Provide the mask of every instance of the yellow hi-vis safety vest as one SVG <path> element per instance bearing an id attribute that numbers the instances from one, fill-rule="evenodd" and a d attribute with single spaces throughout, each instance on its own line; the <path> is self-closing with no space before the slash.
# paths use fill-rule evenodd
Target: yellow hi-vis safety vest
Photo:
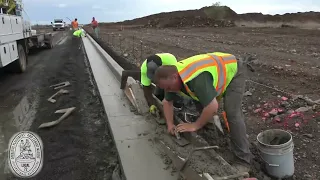
<path id="1" fill-rule="evenodd" d="M 190 89 L 187 84 L 190 81 L 196 77 L 203 72 L 209 72 L 212 76 L 214 80 L 213 85 L 218 93 L 218 97 L 221 98 L 227 87 L 236 73 L 238 67 L 236 58 L 234 55 L 225 53 L 217 52 L 212 53 L 204 54 L 194 56 L 178 62 L 176 64 L 177 69 L 186 90 L 192 99 L 199 101 L 195 94 Z M 181 95 L 186 95 L 181 92 L 180 92 Z"/>
<path id="2" fill-rule="evenodd" d="M 73 35 L 77 37 L 85 36 L 84 35 L 82 29 L 80 29 L 75 31 L 74 31 Z"/>

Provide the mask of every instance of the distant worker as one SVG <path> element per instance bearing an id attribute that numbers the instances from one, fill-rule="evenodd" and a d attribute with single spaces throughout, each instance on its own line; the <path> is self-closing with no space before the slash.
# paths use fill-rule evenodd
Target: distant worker
<path id="1" fill-rule="evenodd" d="M 244 171 L 248 172 L 250 168 L 251 154 L 249 147 L 249 142 L 246 133 L 246 127 L 242 110 L 242 103 L 245 86 L 245 75 L 247 70 L 245 65 L 241 62 L 237 61 L 236 57 L 230 54 L 218 52 L 203 54 L 190 57 L 184 60 L 178 62 L 174 65 L 168 65 L 159 67 L 154 76 L 154 80 L 157 86 L 165 90 L 165 98 L 163 101 L 163 107 L 169 133 L 174 134 L 175 131 L 180 132 L 191 132 L 196 131 L 204 127 L 207 123 L 218 112 L 218 100 L 223 97 L 223 102 L 230 130 L 231 147 L 235 155 L 236 155 L 233 164 L 240 171 Z M 189 123 L 182 123 L 175 126 L 173 120 L 173 101 L 174 97 L 177 93 L 189 96 L 194 100 L 200 102 L 203 108 L 200 116 L 195 122 Z"/>
<path id="2" fill-rule="evenodd" d="M 94 16 L 92 19 L 91 25 L 96 37 L 99 38 L 99 30 L 98 23 L 95 18 Z"/>
<path id="3" fill-rule="evenodd" d="M 78 30 L 78 25 L 77 18 L 75 18 L 74 22 L 73 20 L 71 24 L 74 31 Z"/>
<path id="4" fill-rule="evenodd" d="M 157 110 L 154 100 L 152 96 L 152 88 L 151 84 L 153 80 L 154 74 L 159 67 L 163 65 L 170 65 L 174 64 L 178 61 L 177 60 L 175 56 L 169 53 L 157 53 L 159 54 L 152 55 L 148 57 L 147 58 L 143 63 L 141 66 L 141 83 L 143 86 L 144 95 L 150 108 L 150 113 L 155 114 Z M 164 97 L 164 90 L 157 87 L 155 90 L 155 95 L 158 99 L 162 101 Z"/>

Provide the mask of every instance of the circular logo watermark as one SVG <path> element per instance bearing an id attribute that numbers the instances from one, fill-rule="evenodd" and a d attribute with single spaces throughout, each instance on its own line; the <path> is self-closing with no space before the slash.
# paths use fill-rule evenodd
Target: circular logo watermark
<path id="1" fill-rule="evenodd" d="M 19 177 L 28 178 L 32 177 L 36 175 L 41 171 L 43 164 L 43 144 L 41 138 L 36 134 L 32 132 L 28 131 L 22 131 L 13 135 L 9 142 L 8 153 L 8 163 L 12 173 Z"/>

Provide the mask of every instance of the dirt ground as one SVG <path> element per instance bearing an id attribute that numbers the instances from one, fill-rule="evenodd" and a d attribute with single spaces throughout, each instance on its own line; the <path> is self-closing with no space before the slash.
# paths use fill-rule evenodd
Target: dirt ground
<path id="1" fill-rule="evenodd" d="M 53 49 L 35 52 L 29 56 L 29 63 L 27 72 L 23 74 L 11 74 L 2 69 L 0 77 L 0 117 L 11 117 L 12 109 L 25 97 L 29 103 L 23 106 L 28 107 L 27 113 L 21 115 L 22 119 L 21 125 L 12 126 L 15 119 L 2 119 L 0 128 L 6 142 L 16 131 L 29 129 L 39 135 L 42 139 L 44 147 L 44 165 L 42 171 L 32 179 L 47 180 L 66 179 L 64 180 L 77 179 L 111 179 L 112 173 L 115 168 L 119 163 L 116 148 L 109 130 L 107 119 L 100 96 L 92 91 L 98 92 L 95 84 L 90 82 L 91 71 L 87 61 L 86 55 L 80 40 L 72 42 L 70 33 L 69 36 L 64 36 Z M 75 111 L 67 118 L 54 127 L 45 129 L 38 129 L 39 124 L 56 120 L 62 115 L 53 113 L 57 110 L 71 107 L 76 107 Z M 57 102 L 54 105 L 46 100 L 57 91 L 49 86 L 69 80 L 71 85 L 62 89 L 68 90 L 69 94 L 62 95 L 56 98 Z M 18 179 L 6 173 L 7 179 Z M 1 179 L 3 179 L 3 164 L 1 164 Z M 34 112 L 33 116 L 28 112 Z M 25 121 L 28 121 L 26 126 Z"/>
<path id="2" fill-rule="evenodd" d="M 250 72 L 247 83 L 247 91 L 244 98 L 243 111 L 246 116 L 247 132 L 252 143 L 252 152 L 257 156 L 254 144 L 257 134 L 266 129 L 278 128 L 287 130 L 292 133 L 295 146 L 294 152 L 295 162 L 295 172 L 294 179 L 315 179 L 320 176 L 320 157 L 318 153 L 320 149 L 320 105 L 302 100 L 301 97 L 307 97 L 315 101 L 320 99 L 320 52 L 319 48 L 320 36 L 320 30 L 306 30 L 290 28 L 247 28 L 243 27 L 227 28 L 179 28 L 174 29 L 128 28 L 124 26 L 124 30 L 110 27 L 100 29 L 100 40 L 108 44 L 123 58 L 127 59 L 130 63 L 121 65 L 126 69 L 134 69 L 149 55 L 155 53 L 168 52 L 174 54 L 179 60 L 197 54 L 218 51 L 231 53 L 239 57 L 248 54 L 253 55 L 257 60 L 252 64 L 256 72 Z M 200 133 L 209 143 L 227 148 L 228 141 L 226 137 L 205 128 Z M 260 179 L 267 178 L 261 170 L 261 161 L 257 157 L 253 166 L 253 175 Z M 228 161 L 230 153 L 220 151 L 221 155 Z"/>

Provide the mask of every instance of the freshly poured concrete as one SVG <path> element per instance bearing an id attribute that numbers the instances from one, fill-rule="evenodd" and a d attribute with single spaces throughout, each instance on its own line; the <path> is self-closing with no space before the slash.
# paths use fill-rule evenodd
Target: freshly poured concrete
<path id="1" fill-rule="evenodd" d="M 126 179 L 131 180 L 176 180 L 178 177 L 177 173 L 173 174 L 170 170 L 165 170 L 166 165 L 158 154 L 159 152 L 155 147 L 150 140 L 155 137 L 155 127 L 145 119 L 145 117 L 136 115 L 130 111 L 129 102 L 126 98 L 122 90 L 120 90 L 120 84 L 117 80 L 112 72 L 108 67 L 105 61 L 114 61 L 110 56 L 102 57 L 96 48 L 88 38 L 83 38 L 83 41 L 90 64 L 107 114 L 109 122 L 120 158 Z"/>

